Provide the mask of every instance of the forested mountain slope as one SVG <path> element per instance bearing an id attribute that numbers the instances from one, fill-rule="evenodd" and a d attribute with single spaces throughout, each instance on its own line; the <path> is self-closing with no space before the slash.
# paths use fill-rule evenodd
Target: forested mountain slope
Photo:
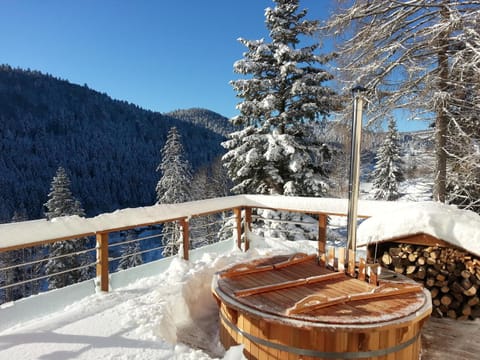
<path id="1" fill-rule="evenodd" d="M 183 110 L 177 110 L 167 113 L 166 115 L 194 124 L 202 126 L 215 132 L 225 137 L 232 132 L 237 128 L 229 122 L 227 118 L 221 115 L 210 110 L 199 108 L 192 108 Z"/>
<path id="2" fill-rule="evenodd" d="M 132 104 L 112 99 L 105 94 L 34 71 L 26 71 L 3 65 L 0 70 L 0 221 L 9 221 L 15 211 L 26 211 L 28 218 L 43 218 L 43 204 L 46 200 L 52 178 L 58 166 L 63 166 L 69 174 L 72 181 L 72 192 L 81 202 L 88 216 L 120 208 L 154 204 L 155 198 L 155 185 L 161 175 L 155 172 L 160 160 L 160 153 L 170 127 L 176 126 L 183 139 L 186 156 L 194 169 L 210 163 L 224 152 L 219 143 L 224 139 L 222 135 L 192 121 L 188 122 L 166 115 L 144 110 Z"/>

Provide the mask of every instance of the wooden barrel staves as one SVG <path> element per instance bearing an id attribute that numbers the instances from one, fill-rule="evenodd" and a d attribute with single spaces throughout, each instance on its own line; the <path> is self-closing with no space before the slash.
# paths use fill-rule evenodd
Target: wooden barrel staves
<path id="1" fill-rule="evenodd" d="M 410 360 L 419 358 L 421 346 L 420 330 L 431 312 L 430 294 L 413 282 L 390 273 L 380 275 L 379 285 L 349 277 L 343 272 L 338 272 L 319 265 L 315 256 L 304 256 L 286 262 L 287 257 L 276 257 L 237 266 L 218 273 L 213 280 L 213 292 L 219 303 L 220 325 L 220 340 L 226 349 L 237 344 L 243 344 L 245 356 L 249 359 L 399 359 Z"/>

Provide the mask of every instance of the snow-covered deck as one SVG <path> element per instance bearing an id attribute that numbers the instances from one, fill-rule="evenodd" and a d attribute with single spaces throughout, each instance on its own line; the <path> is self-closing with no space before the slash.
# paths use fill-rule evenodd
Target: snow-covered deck
<path id="1" fill-rule="evenodd" d="M 315 246 L 309 242 L 300 241 L 290 250 L 283 244 L 279 247 L 274 240 L 266 239 L 264 243 L 258 243 L 246 253 L 239 251 L 232 242 L 229 251 L 211 249 L 205 253 L 196 255 L 197 259 L 188 262 L 176 257 L 167 265 L 159 266 L 160 274 L 153 276 L 148 276 L 108 293 L 100 292 L 78 300 L 59 311 L 21 322 L 0 332 L 0 358 L 20 360 L 43 359 L 68 359 L 87 360 L 96 358 L 107 359 L 134 359 L 138 360 L 163 359 L 205 360 L 212 359 L 242 360 L 241 347 L 236 347 L 225 353 L 218 342 L 218 308 L 211 295 L 210 282 L 214 272 L 238 262 L 244 262 L 250 259 L 291 251 L 316 252 Z M 474 335 L 480 333 L 480 321 L 460 322 L 447 319 L 429 319 L 422 333 L 423 352 L 422 360 L 435 360 L 447 357 L 458 359 L 476 359 L 480 350 L 480 344 Z M 34 308 L 40 313 L 47 297 L 40 295 L 10 305 L 10 311 L 15 312 L 15 307 L 21 303 Z M 118 274 L 127 277 L 130 271 L 140 271 L 133 269 Z"/>
<path id="2" fill-rule="evenodd" d="M 272 239 L 263 239 L 252 244 L 248 253 L 240 252 L 233 241 L 221 243 L 193 254 L 190 261 L 174 258 L 144 265 L 112 276 L 113 291 L 95 293 L 94 280 L 0 306 L 0 359 L 90 359 L 94 358 L 113 359 L 241 359 L 240 350 L 235 348 L 225 355 L 218 342 L 217 308 L 210 291 L 210 281 L 215 272 L 229 265 L 258 257 L 295 252 L 316 253 L 316 242 L 302 241 L 287 243 Z M 241 206 L 296 210 L 303 212 L 345 215 L 347 211 L 347 201 L 343 199 L 314 199 L 267 196 L 236 196 L 227 198 L 199 201 L 192 203 L 122 210 L 88 219 L 74 217 L 62 218 L 49 222 L 41 220 L 24 223 L 0 225 L 3 248 L 80 234 L 101 232 L 141 224 L 146 224 Z M 480 215 L 435 203 L 411 203 L 360 201 L 358 215 L 367 218 L 359 228 L 359 243 L 366 243 L 413 233 L 425 232 L 451 242 L 475 254 L 480 254 Z M 436 319 L 427 324 L 424 339 L 429 342 L 423 359 L 438 359 L 452 331 L 459 332 L 470 328 L 469 336 L 456 339 L 459 359 L 473 359 L 480 351 L 480 342 L 471 341 L 480 330 L 480 322 L 458 323 L 448 322 L 448 329 L 443 332 L 439 330 Z M 55 301 L 63 310 L 53 310 Z"/>
<path id="3" fill-rule="evenodd" d="M 458 321 L 446 318 L 430 318 L 422 330 L 422 360 L 454 359 L 471 360 L 478 359 L 480 352 L 480 343 L 478 340 L 478 335 L 480 332 L 480 321 Z"/>

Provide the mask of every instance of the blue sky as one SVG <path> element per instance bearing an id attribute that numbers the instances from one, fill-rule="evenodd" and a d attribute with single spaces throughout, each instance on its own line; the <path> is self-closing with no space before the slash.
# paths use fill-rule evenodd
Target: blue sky
<path id="1" fill-rule="evenodd" d="M 264 21 L 264 8 L 275 6 L 272 0 L 203 0 L 23 0 L 0 0 L 0 62 L 16 67 L 38 70 L 77 84 L 87 84 L 90 88 L 106 93 L 113 98 L 128 101 L 147 109 L 163 112 L 194 107 L 208 108 L 230 118 L 236 114 L 235 104 L 239 101 L 228 82 L 239 77 L 233 73 L 233 63 L 241 58 L 245 49 L 236 38 L 258 39 L 267 36 Z M 300 7 L 309 9 L 309 18 L 326 19 L 332 10 L 333 0 L 303 0 Z M 399 128 L 405 130 L 405 126 L 399 123 Z"/>

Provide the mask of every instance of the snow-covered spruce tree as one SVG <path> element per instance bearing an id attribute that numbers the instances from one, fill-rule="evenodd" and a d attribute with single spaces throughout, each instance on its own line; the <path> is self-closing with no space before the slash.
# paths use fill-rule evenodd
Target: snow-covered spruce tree
<path id="1" fill-rule="evenodd" d="M 229 176 L 225 167 L 223 166 L 221 158 L 216 158 L 211 166 L 211 184 L 208 186 L 212 186 L 215 197 L 225 197 L 231 195 L 230 189 L 232 188 L 231 180 Z"/>
<path id="2" fill-rule="evenodd" d="M 166 142 L 161 153 L 162 159 L 157 169 L 162 175 L 156 186 L 157 204 L 170 204 L 186 202 L 192 200 L 191 187 L 192 176 L 189 162 L 184 158 L 184 149 L 181 141 L 181 137 L 176 128 L 172 127 L 169 131 Z M 162 239 L 164 247 L 163 256 L 169 256 L 177 254 L 179 249 L 179 245 L 182 239 L 182 234 L 181 227 L 176 223 L 170 223 L 163 224 L 162 231 Z"/>
<path id="3" fill-rule="evenodd" d="M 193 191 L 193 200 L 199 200 L 226 196 L 230 195 L 229 190 L 231 183 L 225 168 L 222 166 L 221 159 L 217 158 L 209 167 L 204 167 L 200 169 L 194 174 L 191 188 Z M 219 240 L 219 232 L 226 220 L 223 219 L 223 215 L 217 214 L 211 214 L 206 216 L 194 217 L 190 220 L 190 228 L 191 244 L 192 248 L 214 243 Z"/>
<path id="4" fill-rule="evenodd" d="M 398 190 L 398 186 L 400 182 L 404 181 L 403 164 L 400 154 L 400 148 L 398 136 L 398 133 L 394 119 L 390 119 L 388 126 L 388 131 L 384 140 L 377 153 L 375 167 L 373 173 L 373 187 L 375 192 L 374 195 L 375 199 L 389 200 L 389 201 L 398 199 L 400 195 Z"/>
<path id="5" fill-rule="evenodd" d="M 234 63 L 234 71 L 246 77 L 230 82 L 240 99 L 244 99 L 237 106 L 240 114 L 232 119 L 232 123 L 242 128 L 230 134 L 230 139 L 222 144 L 228 151 L 222 159 L 234 184 L 231 192 L 238 193 L 282 194 L 288 195 L 321 196 L 327 192 L 327 173 L 323 156 L 325 149 L 321 140 L 312 136 L 312 127 L 319 121 L 319 117 L 328 115 L 333 107 L 334 92 L 322 84 L 333 78 L 321 67 L 327 59 L 317 54 L 319 45 L 312 40 L 309 45 L 302 47 L 317 30 L 319 22 L 305 19 L 307 10 L 299 10 L 299 0 L 276 0 L 274 8 L 265 9 L 266 24 L 271 41 L 238 39 L 247 48 L 244 58 Z"/>
<path id="6" fill-rule="evenodd" d="M 214 243 L 216 239 L 219 228 L 220 227 L 216 224 L 219 218 L 217 214 L 208 215 L 199 217 L 193 217 L 190 221 L 190 230 L 191 244 L 192 248 L 195 248 Z M 215 188 L 208 168 L 203 167 L 194 174 L 192 184 L 192 188 L 194 193 L 193 200 L 199 200 L 212 198 L 216 197 Z"/>
<path id="7" fill-rule="evenodd" d="M 26 267 L 21 264 L 30 261 L 29 253 L 29 249 L 22 249 L 20 250 L 13 250 L 5 252 L 0 252 L 0 269 L 6 269 L 0 271 L 0 287 L 7 286 L 26 280 L 27 280 L 29 272 Z M 0 304 L 6 302 L 14 301 L 23 297 L 27 296 L 29 287 L 31 287 L 29 283 L 11 287 L 0 290 Z M 26 213 L 24 207 L 19 211 L 15 211 L 11 221 L 13 222 L 27 221 Z"/>
<path id="8" fill-rule="evenodd" d="M 40 257 L 36 254 L 40 252 L 41 247 L 32 247 L 19 250 L 15 250 L 3 253 L 0 253 L 0 264 L 3 259 L 4 265 L 0 267 L 17 266 L 5 271 L 4 273 L 6 281 L 4 285 L 23 281 L 32 279 L 32 277 L 37 277 L 41 275 L 41 265 L 38 264 L 28 265 L 23 264 L 36 260 Z M 7 302 L 16 300 L 33 294 L 38 293 L 39 285 L 37 281 L 30 282 L 27 282 L 17 286 L 11 287 L 5 289 L 5 298 Z M 14 211 L 12 222 L 20 222 L 29 220 L 23 203 L 18 210 Z"/>
<path id="9" fill-rule="evenodd" d="M 11 268 L 11 267 L 19 264 L 22 260 L 20 251 L 14 250 L 16 251 L 0 252 L 0 269 L 8 268 L 7 269 L 0 271 L 0 287 L 8 286 L 23 280 L 22 277 L 22 273 L 20 268 Z M 0 304 L 7 302 L 13 301 L 25 296 L 23 287 L 19 286 L 9 287 L 0 290 Z"/>
<path id="10" fill-rule="evenodd" d="M 433 119 L 435 123 L 436 160 L 434 198 L 445 202 L 447 174 L 447 155 L 445 147 L 448 134 L 448 124 L 450 120 L 448 110 L 452 104 L 458 105 L 458 112 L 470 111 L 470 107 L 464 108 L 464 103 L 459 95 L 466 84 L 477 82 L 475 78 L 464 78 L 462 82 L 452 81 L 452 70 L 469 65 L 457 50 L 461 45 L 465 34 L 478 31 L 475 23 L 480 14 L 480 0 L 459 1 L 455 0 L 388 0 L 380 1 L 357 0 L 346 2 L 348 8 L 339 10 L 331 17 L 326 28 L 336 35 L 347 40 L 341 41 L 336 53 L 338 57 L 339 79 L 345 80 L 345 88 L 350 89 L 353 85 L 360 84 L 370 89 L 370 121 L 381 120 L 391 114 L 394 109 L 402 109 L 410 113 L 412 119 Z"/>
<path id="11" fill-rule="evenodd" d="M 58 217 L 64 216 L 79 215 L 83 216 L 84 214 L 78 212 L 83 212 L 79 206 L 78 202 L 73 196 L 70 188 L 71 182 L 64 168 L 59 166 L 51 183 L 50 193 L 48 195 L 48 200 L 45 204 L 47 211 L 44 213 L 48 220 Z"/>
<path id="12" fill-rule="evenodd" d="M 327 181 L 330 150 L 316 134 L 315 127 L 320 127 L 321 118 L 326 116 L 336 107 L 334 92 L 323 84 L 333 77 L 321 67 L 328 59 L 318 54 L 319 44 L 312 39 L 318 28 L 318 21 L 306 20 L 307 10 L 299 10 L 299 1 L 274 1 L 275 7 L 265 9 L 266 24 L 271 41 L 239 39 L 247 48 L 243 58 L 234 64 L 234 71 L 246 77 L 230 82 L 239 97 L 244 100 L 237 105 L 240 114 L 232 119 L 233 124 L 242 128 L 230 134 L 230 139 L 222 144 L 228 151 L 222 159 L 234 184 L 233 193 L 252 193 L 303 196 L 324 196 L 328 189 Z M 264 230 L 290 238 L 315 238 L 310 226 L 300 227 L 287 222 L 299 219 L 291 219 L 291 214 L 264 211 L 261 216 L 282 222 L 270 221 L 265 223 Z"/>
<path id="13" fill-rule="evenodd" d="M 48 246 L 47 250 L 50 257 L 62 256 L 68 254 L 72 255 L 50 260 L 49 259 L 45 267 L 45 275 L 51 275 L 48 279 L 48 285 L 49 289 L 58 288 L 78 282 L 85 279 L 86 273 L 78 269 L 61 274 L 55 275 L 57 273 L 80 267 L 88 260 L 83 256 L 73 254 L 84 249 L 88 239 L 82 238 L 68 241 L 64 241 L 56 242 Z M 71 182 L 64 168 L 59 167 L 52 181 L 48 200 L 45 204 L 46 210 L 45 215 L 48 220 L 58 217 L 75 215 L 80 216 L 85 216 L 84 211 L 79 201 L 74 198 L 70 189 Z"/>
<path id="14" fill-rule="evenodd" d="M 123 270 L 143 264 L 142 256 L 138 253 L 141 251 L 139 241 L 133 241 L 136 237 L 136 233 L 135 230 L 128 230 L 126 234 L 125 241 L 132 241 L 123 245 L 122 246 L 121 251 L 122 257 L 118 263 L 117 270 Z"/>
<path id="15" fill-rule="evenodd" d="M 43 256 L 43 246 L 35 246 L 26 248 L 19 250 L 16 257 L 18 262 L 24 264 L 34 262 L 41 259 Z M 43 265 L 41 262 L 21 266 L 21 280 L 29 280 L 40 277 L 43 273 Z M 34 280 L 26 283 L 22 285 L 21 297 L 27 297 L 40 292 L 41 280 Z M 19 209 L 15 211 L 12 218 L 12 222 L 18 222 L 27 221 L 28 219 L 27 211 L 23 203 L 22 203 Z"/>
<path id="16" fill-rule="evenodd" d="M 209 187 L 211 187 L 216 197 L 225 197 L 231 195 L 230 189 L 233 187 L 232 182 L 228 174 L 227 169 L 223 166 L 221 158 L 216 158 L 211 167 L 211 174 Z M 232 228 L 228 227 L 232 224 L 232 220 L 229 217 L 228 212 L 224 212 L 221 214 L 216 214 L 214 218 L 215 224 L 209 228 L 210 237 L 208 242 L 215 242 L 232 238 L 233 234 Z"/>
<path id="17" fill-rule="evenodd" d="M 7 253 L 0 253 L 0 268 L 5 268 L 9 266 L 11 262 L 7 255 Z M 9 271 L 1 271 L 0 274 L 0 287 L 2 287 L 8 284 L 9 282 L 8 277 L 10 276 L 8 272 Z M 10 301 L 9 299 L 9 295 L 7 295 L 6 290 L 7 289 L 1 289 L 0 292 L 0 304 Z"/>

